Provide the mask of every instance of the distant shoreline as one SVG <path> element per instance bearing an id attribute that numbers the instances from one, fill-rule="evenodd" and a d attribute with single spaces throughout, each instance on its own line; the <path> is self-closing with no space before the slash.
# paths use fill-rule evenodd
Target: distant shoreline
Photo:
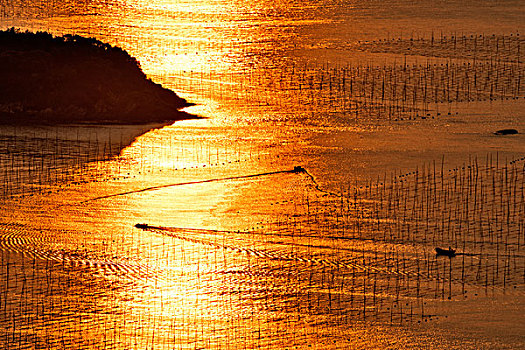
<path id="1" fill-rule="evenodd" d="M 0 32 L 0 75 L 2 79 L 0 86 L 0 125 L 52 125 L 87 124 L 126 125 L 155 123 L 168 125 L 176 121 L 200 118 L 180 110 L 193 105 L 173 92 L 150 80 L 143 72 L 138 61 L 124 50 L 94 39 L 73 35 L 54 37 L 46 32 L 25 32 L 13 28 Z"/>

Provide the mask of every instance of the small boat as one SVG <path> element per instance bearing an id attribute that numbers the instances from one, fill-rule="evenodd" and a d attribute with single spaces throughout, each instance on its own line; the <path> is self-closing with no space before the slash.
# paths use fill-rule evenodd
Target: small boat
<path id="1" fill-rule="evenodd" d="M 496 135 L 514 135 L 519 133 L 518 130 L 514 129 L 502 129 L 495 132 L 493 133 Z"/>
<path id="2" fill-rule="evenodd" d="M 436 254 L 436 255 L 441 256 L 445 256 L 452 257 L 456 256 L 456 251 L 453 249 L 449 247 L 449 249 L 444 249 L 437 247 L 435 248 Z"/>
<path id="3" fill-rule="evenodd" d="M 147 229 L 148 227 L 148 225 L 146 224 L 137 223 L 135 226 L 136 228 L 143 229 Z"/>
<path id="4" fill-rule="evenodd" d="M 301 166 L 294 166 L 294 169 L 291 171 L 294 173 L 302 173 L 307 171 Z"/>

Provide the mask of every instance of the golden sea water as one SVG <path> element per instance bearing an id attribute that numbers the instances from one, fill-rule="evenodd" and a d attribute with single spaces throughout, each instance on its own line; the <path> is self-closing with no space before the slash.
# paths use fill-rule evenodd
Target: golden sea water
<path id="1" fill-rule="evenodd" d="M 186 111 L 205 117 L 158 128 L 143 126 L 0 127 L 0 176 L 3 180 L 0 231 L 1 269 L 0 342 L 8 348 L 65 349 L 177 349 L 523 348 L 524 227 L 523 160 L 525 145 L 523 134 L 498 138 L 493 131 L 510 127 L 524 131 L 522 38 L 525 17 L 522 2 L 404 1 L 1 1 L 0 26 L 90 36 L 123 48 L 138 59 L 146 75 L 197 104 Z M 452 259 L 434 256 L 435 246 L 452 247 L 463 254 Z M 138 222 L 149 225 L 146 230 L 134 227 Z M 293 171 L 298 165 L 307 171 Z"/>

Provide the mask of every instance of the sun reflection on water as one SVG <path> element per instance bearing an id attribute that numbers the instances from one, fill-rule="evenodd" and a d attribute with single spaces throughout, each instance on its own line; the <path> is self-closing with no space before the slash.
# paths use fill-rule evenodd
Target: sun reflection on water
<path id="1" fill-rule="evenodd" d="M 0 128 L 0 176 L 3 180 L 0 211 L 1 295 L 0 344 L 47 348 L 100 349 L 230 349 L 458 347 L 455 339 L 466 327 L 455 329 L 444 321 L 461 323 L 453 309 L 465 305 L 492 315 L 491 304 L 479 303 L 478 294 L 498 297 L 505 293 L 522 301 L 524 263 L 519 251 L 523 239 L 523 175 L 523 137 L 497 138 L 491 133 L 500 123 L 510 123 L 504 98 L 520 97 L 519 64 L 514 64 L 516 36 L 483 37 L 489 56 L 497 46 L 500 63 L 490 61 L 491 73 L 498 73 L 502 107 L 486 99 L 495 89 L 478 87 L 476 100 L 470 100 L 467 75 L 482 79 L 489 64 L 464 65 L 482 41 L 465 38 L 459 51 L 444 39 L 390 38 L 398 31 L 447 25 L 462 30 L 453 18 L 425 18 L 402 11 L 409 5 L 390 2 L 190 1 L 136 1 L 87 1 L 24 2 L 2 8 L 1 25 L 88 35 L 123 47 L 139 59 L 147 75 L 198 104 L 186 110 L 208 119 L 182 121 L 160 128 L 127 126 L 51 127 L 44 130 Z M 488 337 L 468 343 L 497 347 L 502 341 L 490 325 Z M 452 259 L 434 254 L 435 245 L 456 247 L 461 254 Z M 412 49 L 435 54 L 431 58 L 408 57 Z M 472 24 L 473 31 L 495 27 L 481 22 Z M 519 100 L 508 108 L 522 116 Z M 523 337 L 505 341 L 519 349 Z M 424 99 L 427 84 L 436 94 Z M 458 5 L 450 4 L 444 12 L 453 13 Z M 452 114 L 454 104 L 463 115 Z"/>

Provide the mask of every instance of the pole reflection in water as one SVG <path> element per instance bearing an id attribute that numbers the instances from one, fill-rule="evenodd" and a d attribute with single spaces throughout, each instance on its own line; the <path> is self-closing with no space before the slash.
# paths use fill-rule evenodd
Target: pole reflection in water
<path id="1" fill-rule="evenodd" d="M 256 1 L 89 1 L 2 3 L 1 25 L 88 35 L 123 47 L 139 59 L 148 76 L 199 104 L 188 110 L 208 119 L 179 122 L 159 129 L 118 126 L 0 128 L 0 276 L 0 342 L 4 348 L 71 349 L 204 349 L 485 348 L 523 348 L 521 316 L 524 280 L 524 136 L 499 137 L 491 133 L 508 125 L 524 131 L 522 40 L 515 33 L 523 23 L 514 4 L 497 5 L 505 21 L 486 21 L 487 1 L 473 6 L 451 2 L 440 9 L 427 0 L 419 6 L 436 17 L 421 18 L 408 3 L 341 2 L 271 3 Z M 435 247 L 456 249 L 456 257 L 436 256 Z"/>
<path id="2" fill-rule="evenodd" d="M 336 193 L 328 193 L 303 168 L 263 171 L 275 166 L 273 151 L 231 152 L 228 147 L 214 149 L 203 140 L 200 146 L 185 147 L 185 141 L 177 145 L 178 162 L 166 161 L 163 150 L 147 148 L 168 145 L 162 135 L 174 126 L 145 134 L 113 160 L 99 160 L 105 167 L 97 166 L 96 182 L 74 181 L 50 184 L 49 193 L 6 198 L 3 208 L 2 243 L 3 308 L 5 344 L 35 344 L 81 348 L 145 348 L 226 347 L 271 348 L 300 347 L 319 342 L 323 348 L 358 345 L 361 339 L 346 336 L 349 329 L 361 334 L 374 328 L 383 339 L 365 338 L 380 347 L 398 332 L 390 326 L 411 325 L 442 317 L 438 300 L 462 300 L 472 293 L 492 293 L 521 287 L 524 265 L 518 250 L 523 241 L 523 185 L 523 158 L 501 164 L 497 158 L 476 159 L 458 169 L 445 169 L 442 165 L 428 165 L 406 174 L 398 174 L 361 186 L 351 186 Z M 433 246 L 457 247 L 458 255 L 452 259 L 434 256 Z M 142 163 L 130 162 L 129 155 L 139 152 Z"/>

